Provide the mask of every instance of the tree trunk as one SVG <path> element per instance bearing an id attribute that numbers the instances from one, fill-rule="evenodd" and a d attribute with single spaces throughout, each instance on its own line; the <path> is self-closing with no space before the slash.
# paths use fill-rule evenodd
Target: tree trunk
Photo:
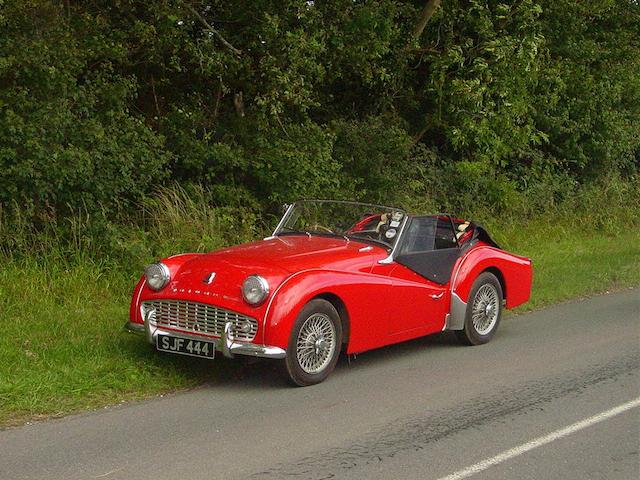
<path id="1" fill-rule="evenodd" d="M 427 1 L 421 13 L 419 21 L 412 32 L 412 40 L 415 41 L 419 39 L 425 28 L 428 22 L 433 15 L 440 4 L 442 0 L 427 0 Z"/>

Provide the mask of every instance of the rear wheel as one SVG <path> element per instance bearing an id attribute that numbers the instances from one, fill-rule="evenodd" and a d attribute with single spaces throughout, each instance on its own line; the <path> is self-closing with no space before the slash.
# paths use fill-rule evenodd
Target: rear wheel
<path id="1" fill-rule="evenodd" d="M 326 379 L 335 367 L 339 355 L 342 338 L 342 329 L 339 315 L 331 303 L 322 299 L 315 299 L 306 304 L 298 316 L 293 327 L 285 359 L 285 367 L 290 380 L 297 386 L 306 386 L 316 384 Z"/>
<path id="2" fill-rule="evenodd" d="M 461 343 L 469 345 L 477 345 L 489 342 L 495 334 L 501 319 L 503 298 L 503 292 L 499 281 L 492 273 L 484 272 L 476 279 L 472 287 L 466 309 L 464 329 L 460 331 L 456 331 L 456 334 Z"/>

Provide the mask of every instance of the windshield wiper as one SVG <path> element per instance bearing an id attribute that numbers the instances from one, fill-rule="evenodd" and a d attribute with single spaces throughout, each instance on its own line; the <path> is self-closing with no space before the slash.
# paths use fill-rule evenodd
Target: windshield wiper
<path id="1" fill-rule="evenodd" d="M 289 227 L 282 227 L 287 229 L 289 231 L 284 232 L 280 232 L 279 235 L 291 235 L 302 234 L 306 235 L 310 238 L 312 237 L 312 233 L 311 233 L 307 231 L 296 230 Z"/>
<path id="2" fill-rule="evenodd" d="M 285 226 L 281 228 L 288 230 L 285 232 L 280 232 L 279 235 L 288 235 L 305 234 L 310 238 L 313 236 L 342 238 L 348 242 L 350 242 L 351 238 L 345 234 L 340 234 L 332 232 L 331 233 L 322 231 L 314 231 L 310 232 L 305 230 L 296 230 Z M 384 244 L 384 242 L 375 242 L 380 244 Z M 354 237 L 355 239 L 359 239 L 358 237 Z"/>
<path id="3" fill-rule="evenodd" d="M 394 247 L 393 246 L 381 240 L 374 239 L 369 237 L 362 237 L 355 235 L 350 236 L 352 237 L 354 241 L 359 242 L 374 244 L 390 250 Z"/>

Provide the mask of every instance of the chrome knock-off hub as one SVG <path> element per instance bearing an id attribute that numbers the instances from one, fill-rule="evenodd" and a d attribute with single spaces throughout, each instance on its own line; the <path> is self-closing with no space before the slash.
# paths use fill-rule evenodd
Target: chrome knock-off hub
<path id="1" fill-rule="evenodd" d="M 326 348 L 326 341 L 323 337 L 319 337 L 314 341 L 315 354 L 318 355 Z"/>

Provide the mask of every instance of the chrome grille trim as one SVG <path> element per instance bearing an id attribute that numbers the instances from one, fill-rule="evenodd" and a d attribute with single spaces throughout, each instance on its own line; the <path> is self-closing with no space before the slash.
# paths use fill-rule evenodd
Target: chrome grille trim
<path id="1" fill-rule="evenodd" d="M 150 314 L 149 322 L 153 325 L 160 327 L 167 327 L 189 332 L 212 335 L 218 337 L 222 336 L 226 322 L 232 322 L 234 332 L 233 339 L 241 341 L 253 341 L 257 332 L 258 324 L 256 319 L 242 314 L 211 305 L 197 302 L 179 300 L 157 299 L 159 300 L 144 301 L 141 305 L 141 312 L 144 319 Z M 242 322 L 250 322 L 251 328 L 249 332 L 243 332 L 240 328 Z"/>

